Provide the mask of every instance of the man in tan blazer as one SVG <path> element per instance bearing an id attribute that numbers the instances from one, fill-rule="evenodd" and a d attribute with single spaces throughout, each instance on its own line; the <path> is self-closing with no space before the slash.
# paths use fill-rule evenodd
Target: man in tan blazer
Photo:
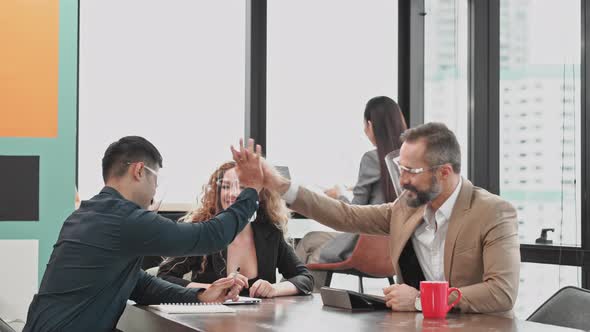
<path id="1" fill-rule="evenodd" d="M 445 125 L 438 123 L 430 123 L 407 130 L 402 136 L 403 143 L 398 164 L 401 173 L 400 183 L 404 191 L 394 203 L 372 206 L 362 206 L 350 205 L 312 192 L 282 177 L 267 163 L 263 163 L 264 177 L 264 186 L 282 193 L 283 197 L 294 211 L 342 232 L 389 235 L 391 255 L 398 283 L 383 289 L 388 306 L 397 311 L 414 311 L 419 297 L 419 282 L 423 280 L 449 281 L 450 286 L 459 288 L 463 295 L 457 307 L 463 312 L 495 313 L 510 317 L 518 293 L 520 262 L 520 253 L 517 231 L 517 219 L 515 209 L 507 202 L 481 188 L 476 187 L 460 176 L 460 148 L 455 136 Z M 241 154 L 234 150 L 234 157 L 239 167 Z"/>

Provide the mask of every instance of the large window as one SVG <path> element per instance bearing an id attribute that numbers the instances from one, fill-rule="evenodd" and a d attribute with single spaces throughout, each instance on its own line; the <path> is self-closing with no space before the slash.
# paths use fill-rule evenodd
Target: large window
<path id="1" fill-rule="evenodd" d="M 153 142 L 163 155 L 168 187 L 164 203 L 193 203 L 213 169 L 223 161 L 230 159 L 229 145 L 236 142 L 244 133 L 245 67 L 245 2 L 241 0 L 215 2 L 188 1 L 164 2 L 136 0 L 118 1 L 111 0 L 93 1 L 83 0 L 80 5 L 79 139 L 79 188 L 82 199 L 89 199 L 102 187 L 101 158 L 108 144 L 126 135 L 141 135 Z"/>
<path id="2" fill-rule="evenodd" d="M 520 285 L 517 299 L 514 310 L 517 318 L 521 319 L 525 319 L 529 316 L 542 304 L 561 288 L 567 286 L 576 286 L 581 287 L 581 267 L 526 263 L 522 263 L 520 274 Z"/>
<path id="3" fill-rule="evenodd" d="M 268 1 L 267 132 L 267 157 L 278 164 L 288 165 L 294 177 L 301 182 L 322 187 L 338 184 L 353 185 L 356 181 L 360 160 L 363 153 L 373 148 L 363 134 L 363 113 L 365 104 L 373 96 L 384 95 L 397 99 L 397 1 L 386 0 L 350 1 L 326 0 L 322 1 L 306 0 Z"/>
<path id="4" fill-rule="evenodd" d="M 580 225 L 581 187 L 580 95 L 581 4 L 579 0 L 533 0 L 502 0 L 500 10 L 500 191 L 502 196 L 512 202 L 518 210 L 520 242 L 533 243 L 539 235 L 542 228 L 555 228 L 555 233 L 550 235 L 556 245 L 579 245 L 581 237 Z"/>
<path id="5" fill-rule="evenodd" d="M 455 133 L 461 147 L 462 157 L 462 175 L 467 176 L 468 166 L 468 86 L 467 82 L 468 66 L 468 50 L 467 46 L 468 18 L 467 0 L 425 0 L 425 6 L 426 14 L 424 18 L 425 39 L 424 44 L 424 122 L 443 122 Z"/>

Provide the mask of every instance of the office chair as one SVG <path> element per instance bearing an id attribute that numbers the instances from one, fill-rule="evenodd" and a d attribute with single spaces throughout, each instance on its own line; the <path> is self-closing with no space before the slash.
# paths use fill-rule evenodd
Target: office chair
<path id="1" fill-rule="evenodd" d="M 586 330 L 590 330 L 590 312 L 587 311 L 590 306 L 590 291 L 585 289 L 571 286 L 567 286 L 559 290 L 537 309 L 527 320 L 528 321 L 579 329 Z"/>
<path id="2" fill-rule="evenodd" d="M 389 238 L 385 236 L 363 235 L 362 233 L 359 237 L 355 247 L 352 252 L 349 258 L 341 262 L 331 263 L 316 263 L 306 264 L 307 268 L 311 270 L 327 272 L 327 274 L 324 286 L 330 286 L 333 273 L 337 273 L 353 275 L 359 277 L 359 292 L 364 293 L 363 281 L 363 277 L 376 278 L 387 278 L 390 284 L 394 283 L 393 276 L 393 267 L 389 247 Z"/>

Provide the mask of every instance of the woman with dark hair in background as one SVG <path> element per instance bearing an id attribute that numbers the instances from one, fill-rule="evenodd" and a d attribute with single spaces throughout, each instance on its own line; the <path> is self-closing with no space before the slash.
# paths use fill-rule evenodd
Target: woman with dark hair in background
<path id="1" fill-rule="evenodd" d="M 309 294 L 313 287 L 313 279 L 309 271 L 296 255 L 292 247 L 288 245 L 284 238 L 289 217 L 288 209 L 278 193 L 262 189 L 259 193 L 260 203 L 255 221 L 249 223 L 227 248 L 222 251 L 205 256 L 173 257 L 165 259 L 161 264 L 157 275 L 167 281 L 191 288 L 207 288 L 218 279 L 226 277 L 240 269 L 236 277 L 241 279 L 250 289 L 243 289 L 241 295 L 245 296 L 269 298 L 288 295 Z M 195 223 L 210 219 L 233 204 L 241 191 L 234 162 L 225 162 L 211 175 L 200 202 L 200 206 L 180 219 L 181 222 Z M 276 282 L 276 269 L 286 278 L 283 282 Z M 183 276 L 192 271 L 191 280 L 184 280 Z"/>
<path id="2" fill-rule="evenodd" d="M 398 150 L 401 146 L 400 136 L 407 128 L 403 115 L 397 103 L 389 97 L 381 96 L 370 99 L 367 103 L 364 113 L 364 131 L 367 137 L 376 149 L 367 152 L 362 156 L 357 183 L 353 189 L 353 198 L 350 202 L 337 185 L 325 191 L 326 195 L 351 204 L 362 205 L 382 204 L 395 201 L 396 197 L 395 191 L 385 163 L 385 156 L 392 151 Z M 299 243 L 296 250 L 299 257 L 306 263 L 328 263 L 344 261 L 349 257 L 356 244 L 358 238 L 357 234 L 329 232 L 309 232 Z M 316 290 L 323 286 L 326 273 L 312 271 L 317 285 Z"/>

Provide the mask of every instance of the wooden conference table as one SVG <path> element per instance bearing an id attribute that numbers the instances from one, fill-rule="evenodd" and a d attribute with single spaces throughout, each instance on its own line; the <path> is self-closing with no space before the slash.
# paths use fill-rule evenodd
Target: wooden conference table
<path id="1" fill-rule="evenodd" d="M 297 296 L 263 300 L 262 304 L 232 306 L 238 312 L 230 314 L 182 314 L 170 315 L 149 309 L 148 307 L 128 305 L 116 327 L 123 332 L 136 332 L 167 331 L 171 332 L 200 331 L 237 331 L 241 332 L 270 331 L 403 331 L 519 331 L 545 332 L 576 331 L 577 330 L 519 320 L 479 314 L 449 314 L 445 320 L 424 319 L 421 313 L 406 313 L 386 311 L 352 312 L 347 310 L 323 306 L 320 295 L 316 294 L 312 296 Z"/>

